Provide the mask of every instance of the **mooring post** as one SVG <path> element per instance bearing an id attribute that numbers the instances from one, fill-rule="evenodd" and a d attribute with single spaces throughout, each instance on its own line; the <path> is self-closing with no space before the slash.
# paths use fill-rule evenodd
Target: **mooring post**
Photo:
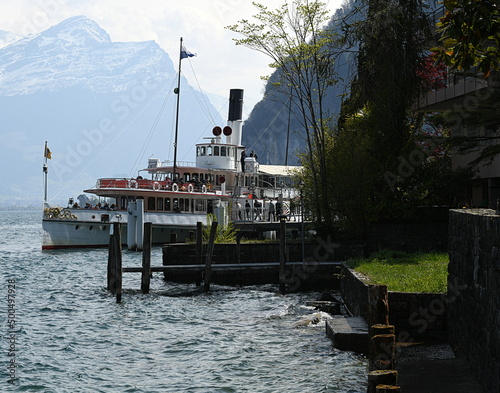
<path id="1" fill-rule="evenodd" d="M 377 386 L 382 385 L 397 386 L 398 372 L 395 370 L 375 370 L 368 373 L 368 386 L 367 393 L 376 393 Z"/>
<path id="2" fill-rule="evenodd" d="M 279 275 L 279 289 L 281 293 L 285 293 L 286 289 L 285 276 L 285 272 L 286 250 L 286 238 L 285 240 L 286 232 L 286 222 L 284 218 L 280 218 L 280 233 L 279 252 L 280 256 Z"/>
<path id="3" fill-rule="evenodd" d="M 386 285 L 370 285 L 368 289 L 368 304 L 369 308 L 368 313 L 368 320 L 369 334 L 373 336 L 372 326 L 377 324 L 388 325 L 389 323 L 389 312 L 388 291 Z"/>
<path id="4" fill-rule="evenodd" d="M 202 264 L 203 250 L 203 229 L 202 222 L 197 222 L 196 232 L 195 235 L 196 241 L 195 260 L 195 264 L 199 264 L 200 265 Z M 202 276 L 202 274 L 201 269 L 200 271 L 196 273 L 196 282 L 195 282 L 197 287 L 201 286 Z"/>
<path id="5" fill-rule="evenodd" d="M 113 223 L 113 238 L 115 258 L 114 267 L 115 282 L 116 302 L 119 303 L 121 302 L 122 294 L 122 256 L 121 233 L 121 223 L 115 222 L 117 223 Z"/>
<path id="6" fill-rule="evenodd" d="M 210 285 L 212 269 L 211 265 L 214 245 L 216 234 L 218 223 L 217 221 L 213 221 L 211 227 L 209 241 L 207 247 L 207 251 L 205 265 L 205 270 L 204 291 L 210 291 Z"/>
<path id="7" fill-rule="evenodd" d="M 114 245 L 113 230 L 114 226 L 112 224 L 110 227 L 110 233 L 108 253 L 107 274 L 107 290 L 108 290 L 115 294 L 115 289 L 114 291 L 115 285 L 114 268 L 115 254 Z"/>
<path id="8" fill-rule="evenodd" d="M 241 239 L 242 235 L 240 230 L 237 230 L 236 233 L 236 247 L 237 263 L 240 264 L 241 262 Z"/>
<path id="9" fill-rule="evenodd" d="M 146 294 L 149 293 L 150 288 L 151 268 L 151 259 L 152 237 L 152 223 L 147 221 L 144 225 L 144 239 L 142 259 L 142 265 L 141 288 L 142 293 Z"/>

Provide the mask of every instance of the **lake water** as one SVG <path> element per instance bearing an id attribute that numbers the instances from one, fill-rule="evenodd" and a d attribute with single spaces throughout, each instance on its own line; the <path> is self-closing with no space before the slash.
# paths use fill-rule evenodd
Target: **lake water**
<path id="1" fill-rule="evenodd" d="M 297 326 L 296 322 L 314 313 L 305 303 L 318 297 L 317 293 L 292 294 L 280 295 L 275 286 L 265 286 L 238 288 L 213 286 L 211 293 L 201 293 L 194 285 L 183 285 L 165 282 L 160 273 L 155 273 L 151 283 L 151 294 L 140 294 L 140 274 L 124 274 L 123 299 L 121 305 L 105 290 L 107 250 L 41 251 L 41 212 L 0 212 L 1 308 L 0 392 L 145 392 L 250 392 L 254 393 L 289 392 L 365 392 L 367 363 L 365 359 L 355 354 L 334 349 L 325 333 L 324 321 L 317 325 Z M 138 266 L 141 262 L 141 254 L 125 252 L 123 266 Z M 155 247 L 152 258 L 152 265 L 161 265 L 161 250 Z"/>

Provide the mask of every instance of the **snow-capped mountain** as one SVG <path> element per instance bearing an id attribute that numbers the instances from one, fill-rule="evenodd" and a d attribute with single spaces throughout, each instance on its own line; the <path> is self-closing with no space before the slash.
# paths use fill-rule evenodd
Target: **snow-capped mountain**
<path id="1" fill-rule="evenodd" d="M 21 38 L 21 37 L 11 32 L 0 30 L 0 48 L 2 48 L 11 44 L 15 42 Z"/>
<path id="2" fill-rule="evenodd" d="M 174 71 L 173 66 L 167 54 L 154 42 L 113 43 L 109 35 L 93 21 L 83 16 L 79 16 L 68 19 L 36 36 L 21 39 L 0 51 L 0 96 L 32 94 L 41 91 L 57 91 L 61 89 L 77 86 L 85 87 L 95 92 L 108 93 L 114 91 L 123 91 L 138 78 L 145 77 L 153 71 L 156 75 L 161 64 L 168 69 L 170 76 Z"/>
<path id="3" fill-rule="evenodd" d="M 96 177 L 137 175 L 137 169 L 145 168 L 147 158 L 153 155 L 165 161 L 173 157 L 173 133 L 176 96 L 173 92 L 177 73 L 169 56 L 154 41 L 142 42 L 113 42 L 108 33 L 93 21 L 81 15 L 68 19 L 36 35 L 20 38 L 8 33 L 0 33 L 0 137 L 2 141 L 2 168 L 16 168 L 3 173 L 0 185 L 0 207 L 6 200 L 30 198 L 41 201 L 42 194 L 41 166 L 43 159 L 43 145 L 46 140 L 53 154 L 49 164 L 49 196 L 60 198 L 73 197 L 83 189 L 93 185 Z M 194 161 L 194 143 L 211 132 L 212 126 L 225 123 L 205 95 L 194 89 L 182 77 L 179 128 L 178 160 Z M 208 108 L 201 108 L 200 103 L 208 103 Z"/>

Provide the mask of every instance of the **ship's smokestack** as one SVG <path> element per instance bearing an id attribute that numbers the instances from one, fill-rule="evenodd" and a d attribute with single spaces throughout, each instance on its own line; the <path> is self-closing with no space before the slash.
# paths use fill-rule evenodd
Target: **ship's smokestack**
<path id="1" fill-rule="evenodd" d="M 243 89 L 230 89 L 229 103 L 228 124 L 232 131 L 229 136 L 225 133 L 227 139 L 227 143 L 230 144 L 241 145 L 242 133 L 242 124 L 243 102 Z"/>
<path id="2" fill-rule="evenodd" d="M 243 89 L 231 89 L 230 91 L 229 104 L 229 108 L 228 121 L 233 121 L 242 120 L 243 98 Z"/>

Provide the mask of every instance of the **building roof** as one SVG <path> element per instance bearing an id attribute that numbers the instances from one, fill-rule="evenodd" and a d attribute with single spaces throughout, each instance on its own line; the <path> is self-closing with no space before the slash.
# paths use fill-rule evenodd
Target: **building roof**
<path id="1" fill-rule="evenodd" d="M 296 166 L 274 165 L 269 165 L 259 164 L 259 173 L 276 176 L 288 176 L 293 175 L 293 173 L 301 170 L 303 168 L 300 166 Z"/>

